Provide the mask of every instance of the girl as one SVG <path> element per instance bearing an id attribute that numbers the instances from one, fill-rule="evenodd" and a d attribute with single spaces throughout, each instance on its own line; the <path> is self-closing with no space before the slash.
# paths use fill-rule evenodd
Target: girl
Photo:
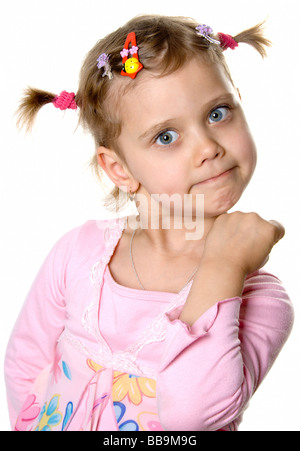
<path id="1" fill-rule="evenodd" d="M 106 221 L 90 221 L 63 236 L 48 255 L 33 285 L 13 331 L 8 347 L 5 365 L 9 408 L 13 430 L 156 430 L 189 430 L 198 431 L 237 430 L 250 399 L 274 362 L 289 335 L 293 321 L 293 310 L 289 299 L 279 280 L 261 269 L 267 260 L 272 248 L 284 235 L 284 228 L 275 221 L 266 221 L 254 213 L 228 212 L 237 202 L 251 179 L 256 163 L 256 149 L 223 53 L 228 48 L 235 49 L 239 43 L 249 43 L 265 57 L 265 47 L 270 43 L 263 37 L 260 24 L 234 37 L 221 33 L 214 35 L 211 28 L 188 19 L 156 16 L 143 16 L 134 19 L 96 44 L 87 56 L 82 68 L 77 95 L 63 91 L 60 96 L 29 88 L 20 108 L 21 119 L 29 129 L 39 108 L 49 102 L 62 109 L 80 109 L 80 122 L 94 135 L 96 146 L 94 166 L 104 171 L 116 186 L 109 201 L 119 202 L 121 193 L 127 193 L 138 209 L 139 216 Z"/>

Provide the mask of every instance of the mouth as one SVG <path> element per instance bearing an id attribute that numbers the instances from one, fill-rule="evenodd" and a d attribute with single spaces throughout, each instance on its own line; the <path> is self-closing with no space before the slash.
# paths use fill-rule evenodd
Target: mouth
<path id="1" fill-rule="evenodd" d="M 198 187 L 198 185 L 202 185 L 211 183 L 225 179 L 227 177 L 232 174 L 232 173 L 235 168 L 234 166 L 233 168 L 232 168 L 228 170 L 224 171 L 217 175 L 204 180 L 196 184 Z"/>

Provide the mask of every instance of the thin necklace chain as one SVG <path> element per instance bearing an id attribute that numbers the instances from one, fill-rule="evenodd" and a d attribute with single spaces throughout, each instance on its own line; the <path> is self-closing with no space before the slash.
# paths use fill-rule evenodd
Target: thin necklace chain
<path id="1" fill-rule="evenodd" d="M 133 239 L 135 235 L 136 229 L 134 229 L 134 230 L 131 237 L 130 246 L 130 256 L 133 270 L 140 287 L 144 290 L 146 290 L 141 282 L 136 269 L 133 258 L 132 251 L 132 247 Z M 193 278 L 198 270 L 199 268 L 199 264 L 190 276 L 180 291 L 182 291 L 188 284 Z"/>

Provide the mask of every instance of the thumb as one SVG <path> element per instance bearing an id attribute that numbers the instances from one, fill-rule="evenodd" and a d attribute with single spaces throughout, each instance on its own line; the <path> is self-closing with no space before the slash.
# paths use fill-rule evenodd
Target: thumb
<path id="1" fill-rule="evenodd" d="M 268 222 L 274 225 L 274 244 L 275 244 L 283 238 L 285 234 L 285 230 L 282 224 L 275 220 L 271 220 Z"/>

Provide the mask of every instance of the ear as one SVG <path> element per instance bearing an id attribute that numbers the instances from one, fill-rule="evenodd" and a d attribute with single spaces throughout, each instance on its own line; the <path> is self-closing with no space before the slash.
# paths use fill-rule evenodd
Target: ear
<path id="1" fill-rule="evenodd" d="M 112 182 L 117 186 L 124 191 L 125 190 L 128 192 L 134 192 L 139 188 L 139 184 L 133 177 L 128 170 L 126 165 L 122 159 L 117 155 L 115 151 L 102 146 L 97 149 L 97 155 L 98 163 L 101 167 L 106 173 Z"/>

